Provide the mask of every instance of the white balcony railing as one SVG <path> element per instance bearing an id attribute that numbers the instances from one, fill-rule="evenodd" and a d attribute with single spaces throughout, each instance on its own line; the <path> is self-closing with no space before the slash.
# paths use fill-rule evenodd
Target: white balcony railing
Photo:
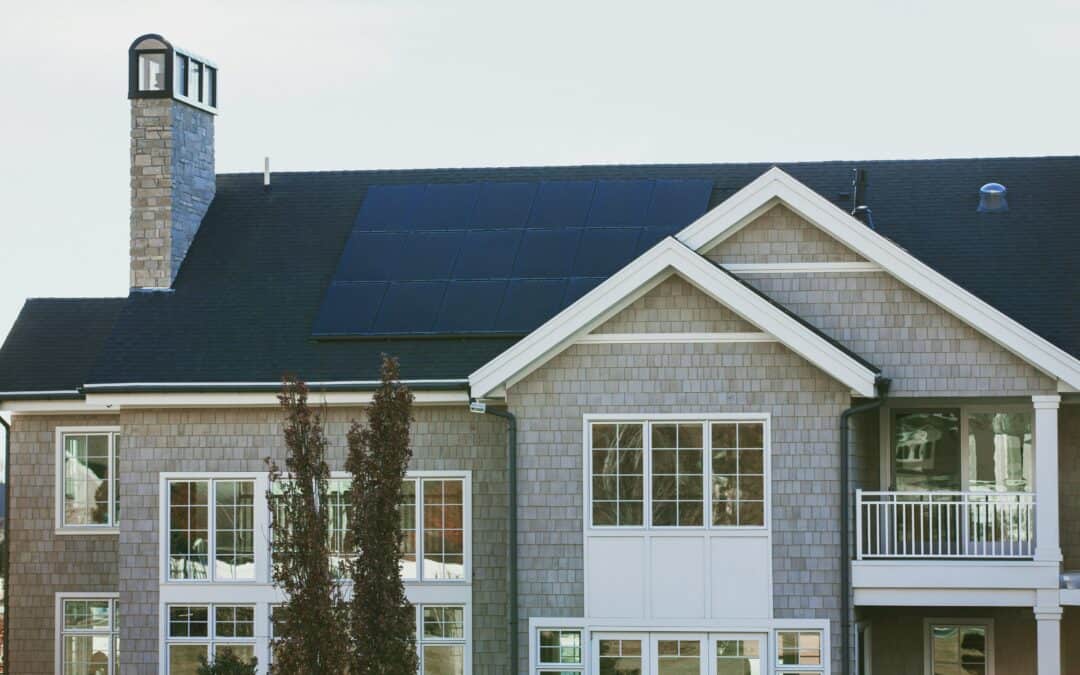
<path id="1" fill-rule="evenodd" d="M 1029 493 L 975 492 L 876 492 L 858 490 L 856 502 L 857 559 L 903 558 L 908 559 L 1019 559 L 1032 558 L 1035 550 L 1035 494 Z"/>

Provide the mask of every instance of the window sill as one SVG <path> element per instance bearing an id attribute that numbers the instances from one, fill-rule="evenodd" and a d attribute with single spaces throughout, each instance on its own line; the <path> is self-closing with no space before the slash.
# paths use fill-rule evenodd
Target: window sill
<path id="1" fill-rule="evenodd" d="M 55 534 L 59 536 L 98 535 L 119 535 L 119 527 L 64 527 L 54 529 Z"/>
<path id="2" fill-rule="evenodd" d="M 711 537 L 768 537 L 770 533 L 769 527 L 737 528 L 724 528 L 718 527 L 712 528 L 688 527 L 684 528 L 674 527 L 667 528 L 615 527 L 608 528 L 586 528 L 586 534 L 590 536 L 639 536 L 644 535 L 664 537 L 683 537 L 697 535 Z"/>

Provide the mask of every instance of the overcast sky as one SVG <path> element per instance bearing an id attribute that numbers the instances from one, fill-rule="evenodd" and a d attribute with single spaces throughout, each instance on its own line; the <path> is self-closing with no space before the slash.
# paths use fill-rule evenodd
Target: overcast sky
<path id="1" fill-rule="evenodd" d="M 765 161 L 1077 154 L 1080 2 L 805 1 L 609 2 L 544 0 L 535 2 L 448 0 L 440 2 L 282 1 L 64 2 L 48 0 L 5 4 L 0 25 L 0 333 L 4 336 L 27 297 L 126 295 L 128 279 L 128 114 L 126 48 L 140 33 L 160 32 L 176 44 L 217 61 L 221 70 L 217 149 L 218 171 L 259 171 L 266 154 L 276 170 L 609 163 Z"/>

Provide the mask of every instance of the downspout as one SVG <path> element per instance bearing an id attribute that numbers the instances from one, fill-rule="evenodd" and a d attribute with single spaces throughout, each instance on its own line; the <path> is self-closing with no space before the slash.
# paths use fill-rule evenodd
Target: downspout
<path id="1" fill-rule="evenodd" d="M 875 383 L 877 397 L 864 404 L 852 407 L 842 412 L 840 416 L 840 473 L 841 495 L 841 568 L 841 652 L 843 660 L 840 675 L 848 675 L 852 664 L 851 639 L 851 567 L 852 553 L 850 549 L 850 535 L 849 531 L 851 520 L 850 478 L 849 421 L 855 415 L 880 408 L 886 400 L 891 380 L 880 376 Z"/>
<path id="2" fill-rule="evenodd" d="M 518 526 L 517 503 L 518 488 L 517 473 L 517 423 L 516 416 L 508 411 L 490 408 L 484 403 L 473 400 L 470 404 L 470 410 L 475 413 L 488 414 L 507 420 L 507 465 L 509 498 L 508 541 L 508 595 L 510 672 L 518 672 L 519 636 L 518 623 L 518 561 L 517 540 Z"/>
<path id="3" fill-rule="evenodd" d="M 2 632 L 0 648 L 2 655 L 0 662 L 0 667 L 3 673 L 8 673 L 9 649 L 9 607 L 10 587 L 9 583 L 10 569 L 9 565 L 10 553 L 10 517 L 11 513 L 10 494 L 10 460 L 11 426 L 0 415 L 0 423 L 3 427 L 4 437 L 3 460 L 3 472 L 0 476 L 5 493 L 3 497 L 5 505 L 3 531 L 3 558 L 0 562 L 3 572 L 2 578 L 3 588 L 3 614 L 0 625 Z"/>

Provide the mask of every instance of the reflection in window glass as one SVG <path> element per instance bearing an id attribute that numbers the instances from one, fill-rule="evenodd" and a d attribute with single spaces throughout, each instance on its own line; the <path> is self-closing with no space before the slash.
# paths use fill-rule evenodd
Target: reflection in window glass
<path id="1" fill-rule="evenodd" d="M 764 425 L 760 422 L 725 423 L 711 424 L 711 461 L 712 523 L 717 526 L 763 526 L 765 509 L 764 442 Z"/>
<path id="2" fill-rule="evenodd" d="M 643 671 L 641 641 L 636 640 L 603 639 L 599 641 L 598 656 L 600 675 L 642 675 Z"/>
<path id="3" fill-rule="evenodd" d="M 822 665 L 822 649 L 821 645 L 822 637 L 820 631 L 777 631 L 777 661 L 779 665 L 818 666 Z"/>
<path id="4" fill-rule="evenodd" d="M 202 101 L 202 64 L 190 58 L 188 60 L 188 78 L 187 82 L 188 86 L 187 95 L 190 98 Z"/>
<path id="5" fill-rule="evenodd" d="M 165 54 L 138 54 L 138 79 L 140 91 L 165 91 Z"/>
<path id="6" fill-rule="evenodd" d="M 113 508 L 115 489 L 115 459 L 113 455 L 113 433 L 93 433 L 89 434 L 64 434 L 63 439 L 63 522 L 64 526 L 108 526 L 116 523 Z"/>
<path id="7" fill-rule="evenodd" d="M 200 664 L 199 656 L 208 657 L 207 645 L 203 644 L 171 644 L 167 647 L 169 664 L 168 675 L 198 675 Z"/>
<path id="8" fill-rule="evenodd" d="M 356 555 L 348 549 L 346 543 L 348 539 L 348 512 L 351 500 L 351 479 L 328 479 L 327 484 L 328 522 L 328 545 L 331 570 L 337 579 L 349 576 L 348 564 Z"/>
<path id="9" fill-rule="evenodd" d="M 931 636 L 933 667 L 934 673 L 962 673 L 966 675 L 981 675 L 986 673 L 987 661 L 987 640 L 986 625 L 933 625 L 931 629 Z"/>
<path id="10" fill-rule="evenodd" d="M 703 454 L 704 450 L 703 427 L 702 423 L 683 423 L 679 424 L 651 424 L 652 490 L 652 525 L 657 526 L 703 526 Z"/>
<path id="11" fill-rule="evenodd" d="M 169 489 L 169 579 L 204 580 L 208 578 L 209 555 L 209 481 L 170 481 Z"/>
<path id="12" fill-rule="evenodd" d="M 718 640 L 716 644 L 716 660 L 717 664 L 716 675 L 761 675 L 761 664 L 760 643 L 756 640 L 739 640 Z"/>
<path id="13" fill-rule="evenodd" d="M 960 419 L 958 410 L 900 412 L 896 414 L 894 426 L 894 465 L 895 489 L 899 491 L 958 491 L 961 487 Z"/>
<path id="14" fill-rule="evenodd" d="M 464 639 L 464 609 L 460 606 L 434 606 L 424 605 L 423 610 L 423 630 L 425 639 L 437 638 L 448 639 Z"/>
<path id="15" fill-rule="evenodd" d="M 417 579 L 417 537 L 416 530 L 417 504 L 416 480 L 405 480 L 402 485 L 401 500 L 399 507 L 399 511 L 403 536 L 400 567 L 403 578 L 410 579 Z"/>
<path id="16" fill-rule="evenodd" d="M 188 96 L 188 58 L 184 55 L 176 53 L 174 65 L 174 91 L 180 95 Z"/>
<path id="17" fill-rule="evenodd" d="M 118 604 L 115 599 L 97 598 L 64 600 L 62 605 L 61 644 L 62 675 L 108 675 L 119 670 L 118 648 L 118 622 L 116 609 Z"/>
<path id="18" fill-rule="evenodd" d="M 1009 413 L 971 413 L 967 414 L 968 430 L 968 489 L 972 491 L 1015 492 L 1028 492 L 1033 486 L 1034 457 L 1032 441 L 1031 414 L 1026 412 Z"/>
<path id="19" fill-rule="evenodd" d="M 657 640 L 657 651 L 658 675 L 682 675 L 699 673 L 701 668 L 701 648 L 699 640 Z"/>
<path id="20" fill-rule="evenodd" d="M 539 636 L 540 662 L 546 664 L 559 664 L 576 665 L 582 663 L 581 630 L 558 630 L 552 629 L 550 630 L 541 630 Z"/>
<path id="21" fill-rule="evenodd" d="M 215 529 L 215 577 L 220 580 L 255 579 L 254 548 L 254 482 L 250 480 L 219 480 L 214 482 L 216 514 Z"/>
<path id="22" fill-rule="evenodd" d="M 425 605 L 420 608 L 423 624 L 423 630 L 420 641 L 421 672 L 427 675 L 465 675 L 465 639 L 464 608 L 460 606 L 431 606 Z"/>
<path id="23" fill-rule="evenodd" d="M 643 456 L 643 423 L 626 424 L 592 424 L 592 525 L 597 526 L 643 526 L 644 479 Z"/>
<path id="24" fill-rule="evenodd" d="M 423 579 L 464 579 L 464 567 L 463 480 L 424 479 L 422 483 L 423 495 L 423 542 L 424 550 Z"/>
<path id="25" fill-rule="evenodd" d="M 167 648 L 170 675 L 177 673 L 189 673 L 197 675 L 200 656 L 219 657 L 227 650 L 247 661 L 255 657 L 254 605 L 192 605 L 192 606 L 168 606 L 168 619 Z M 208 619 L 213 616 L 212 627 Z"/>

